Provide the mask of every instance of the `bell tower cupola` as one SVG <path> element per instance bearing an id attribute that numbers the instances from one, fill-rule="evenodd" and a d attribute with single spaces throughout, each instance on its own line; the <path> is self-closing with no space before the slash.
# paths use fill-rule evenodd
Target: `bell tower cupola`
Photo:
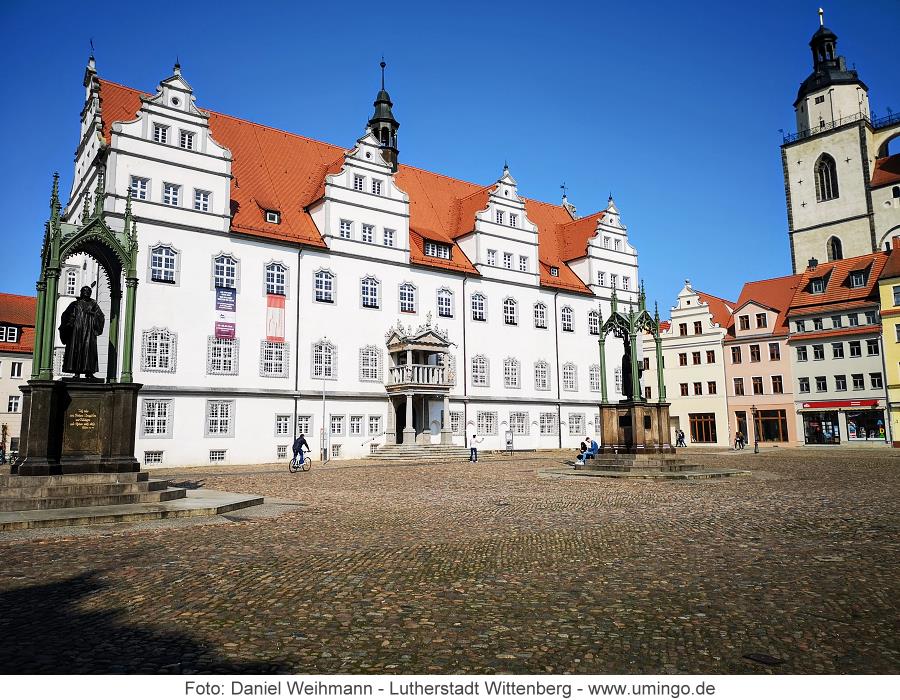
<path id="1" fill-rule="evenodd" d="M 381 70 L 381 88 L 376 97 L 374 104 L 374 113 L 368 122 L 367 126 L 382 145 L 382 154 L 385 160 L 391 164 L 392 170 L 396 173 L 398 166 L 397 132 L 399 128 L 399 123 L 394 117 L 392 111 L 393 104 L 385 87 L 384 73 L 386 65 L 383 59 L 380 64 Z"/>

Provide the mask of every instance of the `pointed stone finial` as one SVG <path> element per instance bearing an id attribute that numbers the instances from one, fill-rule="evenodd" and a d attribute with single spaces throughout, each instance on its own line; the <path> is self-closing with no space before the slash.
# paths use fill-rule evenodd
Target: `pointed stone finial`
<path id="1" fill-rule="evenodd" d="M 181 76 L 181 68 L 179 59 L 177 55 L 176 56 L 176 61 L 173 68 L 173 74 L 177 76 Z"/>
<path id="2" fill-rule="evenodd" d="M 130 242 L 132 251 L 135 252 L 137 251 L 138 243 L 138 239 L 136 226 L 136 222 L 132 221 L 130 235 Z"/>
<path id="3" fill-rule="evenodd" d="M 824 9 L 820 7 L 818 11 L 820 26 L 824 26 Z"/>
<path id="4" fill-rule="evenodd" d="M 643 279 L 640 284 L 639 303 L 639 307 L 642 312 L 646 309 L 646 302 L 645 289 Z"/>
<path id="5" fill-rule="evenodd" d="M 659 325 L 658 302 L 654 302 L 654 319 L 657 325 L 658 328 Z"/>
<path id="6" fill-rule="evenodd" d="M 58 221 L 60 209 L 61 208 L 59 198 L 59 173 L 54 171 L 50 203 L 51 217 L 52 221 Z"/>
<path id="7" fill-rule="evenodd" d="M 83 196 L 84 196 L 83 207 L 81 219 L 82 226 L 86 223 L 90 217 L 91 205 L 89 192 L 85 191 Z"/>
<path id="8" fill-rule="evenodd" d="M 686 278 L 685 281 L 685 287 L 689 289 L 691 289 L 691 282 L 689 278 Z"/>
<path id="9" fill-rule="evenodd" d="M 380 63 L 381 73 L 381 89 L 384 90 L 385 88 L 385 73 L 386 63 L 382 54 L 382 58 Z"/>
<path id="10" fill-rule="evenodd" d="M 101 217 L 103 212 L 105 188 L 105 171 L 102 169 L 98 171 L 97 178 L 97 184 L 95 189 L 94 208 L 94 217 Z"/>
<path id="11" fill-rule="evenodd" d="M 130 187 L 127 191 L 126 200 L 125 210 L 125 214 L 124 231 L 129 234 L 132 222 L 132 195 Z"/>
<path id="12" fill-rule="evenodd" d="M 611 311 L 616 314 L 618 303 L 616 289 L 613 287 L 611 298 Z"/>

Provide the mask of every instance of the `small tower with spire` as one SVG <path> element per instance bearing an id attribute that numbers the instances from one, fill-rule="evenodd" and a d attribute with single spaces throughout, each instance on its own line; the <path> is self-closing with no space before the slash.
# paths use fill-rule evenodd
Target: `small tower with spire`
<path id="1" fill-rule="evenodd" d="M 393 104 L 388 93 L 385 88 L 385 72 L 386 64 L 383 58 L 380 64 L 381 70 L 381 88 L 376 97 L 373 116 L 369 119 L 367 126 L 382 145 L 382 154 L 385 160 L 391 163 L 392 171 L 397 172 L 398 162 L 397 132 L 399 128 L 399 123 L 394 117 L 392 111 Z"/>

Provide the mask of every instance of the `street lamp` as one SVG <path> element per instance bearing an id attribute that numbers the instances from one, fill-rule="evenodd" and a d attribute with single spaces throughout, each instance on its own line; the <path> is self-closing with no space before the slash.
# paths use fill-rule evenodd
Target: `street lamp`
<path id="1" fill-rule="evenodd" d="M 753 423 L 754 439 L 754 454 L 758 454 L 759 452 L 758 427 L 757 423 L 758 411 L 757 407 L 752 404 L 751 411 Z"/>
<path id="2" fill-rule="evenodd" d="M 322 416 L 321 439 L 321 459 L 324 464 L 328 461 L 328 450 L 327 437 L 329 433 L 325 431 L 327 427 L 330 432 L 330 427 L 326 421 L 326 384 L 325 361 L 325 354 L 328 341 L 327 335 L 322 338 L 322 365 L 321 369 L 322 373 Z"/>

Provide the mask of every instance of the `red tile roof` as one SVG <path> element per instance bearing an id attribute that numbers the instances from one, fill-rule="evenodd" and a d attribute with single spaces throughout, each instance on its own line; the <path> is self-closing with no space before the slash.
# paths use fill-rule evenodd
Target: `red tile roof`
<path id="1" fill-rule="evenodd" d="M 881 279 L 886 279 L 900 277 L 900 246 L 896 241 L 892 243 L 892 249 L 879 277 Z"/>
<path id="2" fill-rule="evenodd" d="M 208 111 L 212 137 L 232 152 L 232 230 L 261 237 L 320 247 L 326 245 L 305 207 L 323 196 L 325 175 L 340 171 L 346 149 L 215 112 Z M 401 164 L 394 180 L 410 198 L 410 255 L 412 263 L 476 274 L 475 268 L 454 242 L 451 260 L 424 256 L 422 241 L 426 238 L 448 243 L 473 229 L 475 213 L 486 208 L 490 186 L 482 186 Z M 565 262 L 586 255 L 587 240 L 592 237 L 598 213 L 575 221 L 564 207 L 526 199 L 526 214 L 539 228 L 540 279 L 543 286 L 590 294 L 589 290 Z M 101 79 L 100 90 L 104 137 L 109 141 L 112 122 L 134 120 L 141 106 L 141 97 L 149 94 Z M 273 208 L 281 212 L 281 224 L 267 224 L 262 211 Z M 559 267 L 559 277 L 550 276 L 550 267 Z"/>
<path id="3" fill-rule="evenodd" d="M 900 183 L 900 154 L 877 159 L 875 165 L 870 183 L 870 188 L 875 188 L 893 184 Z"/>
<path id="4" fill-rule="evenodd" d="M 863 326 L 844 327 L 831 329 L 824 329 L 819 331 L 796 333 L 790 338 L 788 342 L 798 342 L 833 337 L 857 335 L 861 335 L 881 332 L 881 325 L 865 325 Z"/>
<path id="5" fill-rule="evenodd" d="M 0 342 L 0 352 L 29 353 L 33 352 L 34 342 L 34 328 L 36 309 L 36 297 L 0 293 L 0 323 L 10 324 L 21 328 L 21 333 L 17 343 Z"/>
<path id="6" fill-rule="evenodd" d="M 789 306 L 801 280 L 801 275 L 787 276 L 745 283 L 740 295 L 734 307 L 734 312 L 730 323 L 727 337 L 731 339 L 735 338 L 734 327 L 734 320 L 740 309 L 749 303 L 755 303 L 778 312 L 777 318 L 771 329 L 771 336 L 787 335 L 788 331 L 786 317 Z"/>
<path id="7" fill-rule="evenodd" d="M 805 306 L 801 308 L 789 310 L 788 317 L 793 317 L 819 313 L 828 313 L 840 311 L 853 311 L 851 310 L 870 307 L 877 302 L 873 298 L 839 303 L 825 304 L 814 306 Z"/>
<path id="8" fill-rule="evenodd" d="M 722 328 L 728 328 L 731 322 L 731 316 L 735 307 L 735 303 L 715 296 L 698 290 L 695 290 L 702 302 L 708 305 L 714 323 L 716 323 Z"/>
<path id="9" fill-rule="evenodd" d="M 876 298 L 877 281 L 888 256 L 886 252 L 877 252 L 861 256 L 819 264 L 813 269 L 808 268 L 800 275 L 801 279 L 790 305 L 790 315 L 812 312 L 807 310 L 839 304 Z M 862 269 L 869 269 L 865 285 L 858 288 L 851 288 L 848 283 L 850 273 Z M 825 293 L 813 294 L 808 291 L 811 280 L 826 277 Z"/>

